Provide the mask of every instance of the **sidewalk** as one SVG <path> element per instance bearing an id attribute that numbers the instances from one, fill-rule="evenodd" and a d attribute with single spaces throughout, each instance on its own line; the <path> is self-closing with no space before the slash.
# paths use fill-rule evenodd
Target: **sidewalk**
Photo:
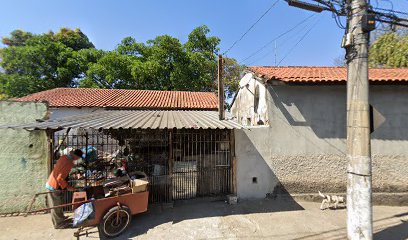
<path id="1" fill-rule="evenodd" d="M 346 239 L 346 209 L 319 211 L 320 203 L 306 202 L 296 202 L 284 200 L 274 200 L 267 199 L 256 201 L 244 201 L 234 206 L 229 205 L 221 201 L 195 200 L 179 202 L 172 208 L 163 209 L 156 206 L 147 213 L 135 216 L 129 229 L 119 239 L 147 239 L 162 240 L 179 239 L 185 240 L 190 239 L 286 239 L 290 240 L 301 239 L 307 240 L 312 239 Z M 51 225 L 50 215 L 35 215 L 37 216 L 0 218 L 0 224 L 2 228 L 1 239 L 73 239 L 73 229 L 59 230 L 54 230 Z M 408 207 L 398 207 L 376 206 L 374 210 L 374 228 L 375 234 L 374 239 L 380 239 L 389 240 L 408 239 Z M 80 239 L 98 239 L 97 228 L 89 237 Z"/>

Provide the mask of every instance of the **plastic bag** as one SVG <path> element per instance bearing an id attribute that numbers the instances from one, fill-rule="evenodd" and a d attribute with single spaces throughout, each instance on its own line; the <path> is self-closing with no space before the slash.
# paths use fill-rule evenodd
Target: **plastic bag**
<path id="1" fill-rule="evenodd" d="M 89 163 L 95 162 L 98 159 L 97 150 L 96 148 L 92 146 L 88 146 L 87 149 L 85 146 L 82 150 L 83 153 L 82 158 L 83 159 Z"/>
<path id="2" fill-rule="evenodd" d="M 88 202 L 83 204 L 76 209 L 75 209 L 74 213 L 73 226 L 75 227 L 83 223 L 93 212 L 93 207 L 92 202 Z"/>

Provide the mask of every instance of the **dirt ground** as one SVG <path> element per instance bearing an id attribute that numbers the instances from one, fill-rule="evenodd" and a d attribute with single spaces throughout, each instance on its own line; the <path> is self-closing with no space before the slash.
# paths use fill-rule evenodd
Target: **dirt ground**
<path id="1" fill-rule="evenodd" d="M 296 202 L 291 199 L 280 199 L 276 200 L 268 199 L 253 201 L 242 201 L 235 205 L 229 205 L 222 201 L 217 201 L 209 199 L 184 201 L 175 203 L 174 208 L 157 206 L 152 207 L 148 212 L 134 217 L 130 227 L 119 239 L 151 239 L 158 240 L 183 239 L 277 239 L 305 240 L 314 239 L 346 239 L 346 209 L 319 211 L 320 203 L 306 202 Z M 27 217 L 14 217 L 0 218 L 0 225 L 2 229 L 0 239 L 73 239 L 74 229 L 54 230 L 51 225 L 50 215 L 36 215 Z M 408 207 L 398 207 L 374 206 L 374 239 L 395 240 L 408 239 Z M 88 240 L 99 239 L 96 227 L 88 237 L 80 237 Z"/>

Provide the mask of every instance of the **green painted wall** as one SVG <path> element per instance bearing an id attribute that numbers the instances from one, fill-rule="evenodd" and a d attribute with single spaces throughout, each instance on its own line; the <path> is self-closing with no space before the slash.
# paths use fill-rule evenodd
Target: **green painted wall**
<path id="1" fill-rule="evenodd" d="M 17 130 L 7 129 L 0 129 L 0 213 L 19 211 L 24 211 L 34 194 L 38 192 L 44 192 L 44 186 L 47 176 L 47 157 L 48 153 L 47 138 L 45 131 L 28 131 L 21 129 Z M 0 101 L 0 125 L 10 124 L 31 123 L 38 119 L 47 119 L 47 105 L 43 103 Z M 40 197 L 34 207 L 43 207 L 45 204 L 44 197 Z"/>

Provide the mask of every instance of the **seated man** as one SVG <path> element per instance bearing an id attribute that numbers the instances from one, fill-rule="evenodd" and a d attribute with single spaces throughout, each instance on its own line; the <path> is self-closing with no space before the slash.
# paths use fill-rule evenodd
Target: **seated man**
<path id="1" fill-rule="evenodd" d="M 53 170 L 50 175 L 46 184 L 46 188 L 51 192 L 48 198 L 49 207 L 59 206 L 63 204 L 63 195 L 62 190 L 75 191 L 74 187 L 70 186 L 66 180 L 71 170 L 74 165 L 74 162 L 82 157 L 83 153 L 81 150 L 77 149 L 73 151 L 71 151 L 67 154 L 60 157 L 55 165 Z M 62 208 L 56 208 L 51 210 L 52 221 L 55 229 L 64 228 L 67 224 L 65 221 L 65 219 Z"/>

